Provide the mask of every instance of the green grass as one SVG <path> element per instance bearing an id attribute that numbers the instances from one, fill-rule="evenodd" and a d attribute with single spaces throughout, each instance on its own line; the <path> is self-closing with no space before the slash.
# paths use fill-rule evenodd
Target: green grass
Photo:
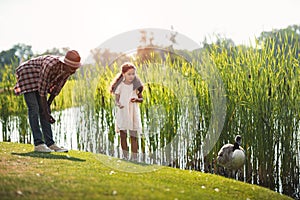
<path id="1" fill-rule="evenodd" d="M 257 40 L 252 46 L 230 46 L 226 41 L 214 43 L 198 51 L 183 51 L 189 62 L 178 56 L 165 55 L 165 62 L 158 57 L 143 65 L 137 60 L 133 61 L 137 67 L 137 73 L 145 85 L 143 95 L 144 101 L 140 106 L 143 128 L 143 133 L 146 137 L 141 145 L 143 149 L 148 148 L 152 153 L 172 140 L 176 134 L 180 140 L 172 146 L 173 150 L 170 157 L 184 156 L 189 163 L 173 163 L 177 166 L 196 169 L 200 166 L 210 166 L 222 145 L 234 141 L 235 134 L 240 134 L 243 138 L 243 146 L 247 155 L 245 171 L 245 181 L 266 186 L 273 190 L 283 190 L 284 194 L 293 195 L 299 186 L 299 162 L 300 92 L 299 34 L 294 33 L 290 35 L 280 33 L 261 41 Z M 120 70 L 120 66 L 116 62 L 110 66 L 88 65 L 79 69 L 66 84 L 51 106 L 53 111 L 61 111 L 58 116 L 62 116 L 62 110 L 72 107 L 80 107 L 84 123 L 73 124 L 82 127 L 84 131 L 78 133 L 78 141 L 88 141 L 79 148 L 86 149 L 89 143 L 97 146 L 99 142 L 93 138 L 103 138 L 103 133 L 108 134 L 109 141 L 112 145 L 115 134 L 114 97 L 108 91 L 112 81 Z M 3 141 L 11 141 L 11 131 L 16 125 L 20 138 L 18 142 L 26 143 L 30 132 L 27 116 L 27 108 L 23 96 L 15 96 L 11 90 L 17 81 L 14 72 L 17 65 L 6 66 L 0 71 L 2 75 L 0 85 L 0 120 L 2 128 Z M 158 160 L 171 159 L 161 155 Z M 204 160 L 198 155 L 206 155 Z M 211 138 L 214 132 L 218 133 Z M 205 140 L 209 138 L 210 143 Z M 211 169 L 200 169 L 210 171 Z"/>
<path id="2" fill-rule="evenodd" d="M 286 199 L 290 199 L 289 197 L 279 194 L 268 189 L 234 180 L 215 175 L 192 171 L 181 170 L 167 167 L 155 167 L 158 169 L 151 172 L 143 173 L 131 173 L 119 171 L 108 167 L 102 163 L 109 162 L 110 158 L 103 155 L 71 150 L 68 154 L 60 153 L 45 154 L 32 152 L 34 146 L 26 144 L 0 142 L 0 193 L 1 199 L 14 199 L 18 198 L 27 199 L 223 199 Z M 129 168 L 146 168 L 151 166 L 140 165 L 129 162 L 122 161 L 121 163 Z"/>

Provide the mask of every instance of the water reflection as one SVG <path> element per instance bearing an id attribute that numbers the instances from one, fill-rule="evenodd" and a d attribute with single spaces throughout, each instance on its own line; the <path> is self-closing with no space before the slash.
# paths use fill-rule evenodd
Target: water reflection
<path id="1" fill-rule="evenodd" d="M 93 111 L 87 111 L 82 107 L 76 107 L 53 113 L 54 118 L 58 121 L 53 126 L 54 140 L 60 145 L 74 150 L 78 150 L 104 154 L 119 158 L 122 157 L 122 151 L 120 147 L 118 135 L 113 133 L 114 128 L 110 122 L 104 118 L 108 114 L 104 112 L 96 115 Z M 273 142 L 274 150 L 270 151 L 266 150 L 260 151 L 255 143 L 250 146 L 245 146 L 247 157 L 246 164 L 239 180 L 264 186 L 281 193 L 287 194 L 295 198 L 299 198 L 299 184 L 300 180 L 299 175 L 299 162 L 300 158 L 298 141 L 292 140 L 288 147 L 279 140 Z M 149 164 L 156 164 L 177 167 L 183 169 L 190 169 L 218 173 L 214 162 L 207 163 L 205 158 L 201 149 L 201 140 L 203 136 L 202 132 L 207 128 L 202 123 L 194 133 L 188 135 L 184 133 L 186 129 L 184 120 L 181 121 L 176 138 L 170 138 L 174 141 L 166 148 L 162 148 L 167 145 L 168 141 L 163 138 L 158 128 L 161 121 L 155 120 L 150 124 L 144 123 L 144 136 L 139 138 L 139 162 Z M 0 141 L 6 141 L 28 143 L 32 143 L 33 139 L 31 133 L 27 120 L 27 115 L 18 117 L 10 116 L 7 121 L 0 123 Z M 213 151 L 217 152 L 218 148 L 225 141 L 221 141 Z M 299 138 L 299 133 L 295 132 L 293 138 Z M 151 115 L 155 116 L 155 109 L 153 109 Z M 196 151 L 194 147 L 200 147 Z"/>

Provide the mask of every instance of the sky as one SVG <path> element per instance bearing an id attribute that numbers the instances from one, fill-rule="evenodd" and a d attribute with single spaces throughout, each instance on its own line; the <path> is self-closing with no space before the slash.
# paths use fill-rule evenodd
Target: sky
<path id="1" fill-rule="evenodd" d="M 209 39 L 218 34 L 227 38 L 231 38 L 236 44 L 247 44 L 256 37 L 263 31 L 270 31 L 273 29 L 280 29 L 295 24 L 300 25 L 300 0 L 151 0 L 147 1 L 139 0 L 50 0 L 0 0 L 0 51 L 10 49 L 14 45 L 20 43 L 31 45 L 34 53 L 42 53 L 48 49 L 67 47 L 78 50 L 82 57 L 88 57 L 90 50 L 97 47 L 114 36 L 133 30 L 149 28 L 153 28 L 170 30 L 172 26 L 175 31 L 200 44 L 206 36 Z"/>

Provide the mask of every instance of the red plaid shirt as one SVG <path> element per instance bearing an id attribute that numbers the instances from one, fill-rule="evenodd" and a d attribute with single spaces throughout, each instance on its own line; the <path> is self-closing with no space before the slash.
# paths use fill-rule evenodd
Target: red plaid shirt
<path id="1" fill-rule="evenodd" d="M 64 64 L 59 61 L 59 56 L 51 56 L 41 56 L 27 61 L 21 64 L 16 70 L 17 82 L 14 88 L 15 94 L 18 95 L 34 91 L 38 91 L 41 96 L 45 96 L 49 93 L 54 95 L 58 95 L 64 85 L 71 74 L 71 73 L 64 71 Z"/>

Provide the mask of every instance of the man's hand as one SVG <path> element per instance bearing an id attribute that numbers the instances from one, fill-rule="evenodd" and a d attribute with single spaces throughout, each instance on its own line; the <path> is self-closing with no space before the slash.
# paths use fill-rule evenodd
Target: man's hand
<path id="1" fill-rule="evenodd" d="M 50 123 L 52 124 L 55 123 L 56 120 L 49 114 L 44 114 L 45 119 Z"/>
<path id="2" fill-rule="evenodd" d="M 55 123 L 55 119 L 50 115 L 50 106 L 49 106 L 47 101 L 46 96 L 41 96 L 41 102 L 42 114 L 44 116 L 45 120 L 52 124 Z"/>

